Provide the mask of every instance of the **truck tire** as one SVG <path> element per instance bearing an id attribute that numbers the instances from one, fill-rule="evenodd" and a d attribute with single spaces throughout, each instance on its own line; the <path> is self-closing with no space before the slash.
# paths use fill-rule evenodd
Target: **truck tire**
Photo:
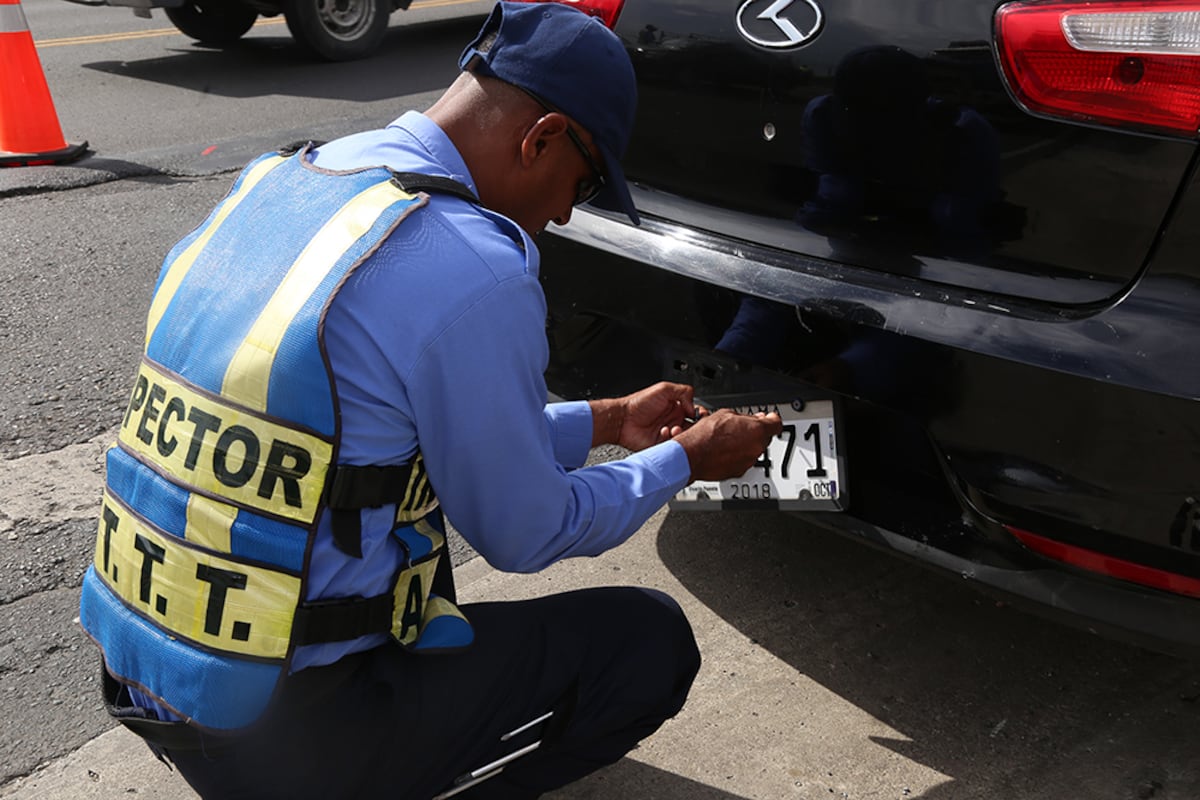
<path id="1" fill-rule="evenodd" d="M 169 20 L 184 34 L 200 42 L 215 45 L 228 45 L 240 39 L 253 25 L 258 15 L 254 9 L 235 0 L 186 0 L 182 6 L 164 9 Z"/>
<path id="2" fill-rule="evenodd" d="M 289 30 L 299 45 L 313 54 L 328 61 L 342 61 L 358 59 L 371 54 L 379 45 L 386 32 L 392 5 L 390 0 L 287 0 L 283 11 Z"/>

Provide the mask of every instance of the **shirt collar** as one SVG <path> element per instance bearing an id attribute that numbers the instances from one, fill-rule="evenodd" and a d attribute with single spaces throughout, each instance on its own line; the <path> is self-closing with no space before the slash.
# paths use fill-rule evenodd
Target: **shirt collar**
<path id="1" fill-rule="evenodd" d="M 437 124 L 420 112 L 408 111 L 389 124 L 385 130 L 392 134 L 406 135 L 421 147 L 421 155 L 433 169 L 428 173 L 445 175 L 465 185 L 478 197 L 478 190 L 461 155 L 451 140 Z M 531 274 L 537 275 L 538 270 L 538 250 L 532 238 L 514 222 L 503 216 L 479 206 L 484 214 L 499 221 L 501 225 L 526 253 Z M 418 165 L 406 164 L 405 171 L 422 171 Z"/>
<path id="2" fill-rule="evenodd" d="M 461 155 L 451 140 L 439 126 L 422 113 L 415 111 L 408 111 L 389 124 L 387 130 L 396 130 L 405 132 L 421 146 L 431 165 L 437 167 L 437 172 L 465 185 L 478 196 L 478 190 Z"/>

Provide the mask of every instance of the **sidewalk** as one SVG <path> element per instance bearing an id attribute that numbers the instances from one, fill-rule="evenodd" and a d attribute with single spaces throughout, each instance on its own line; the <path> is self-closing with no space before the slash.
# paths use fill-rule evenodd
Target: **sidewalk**
<path id="1" fill-rule="evenodd" d="M 695 631 L 705 661 L 685 709 L 623 761 L 549 797 L 558 800 L 616 798 L 623 800 L 781 800 L 785 798 L 914 797 L 944 781 L 946 777 L 877 743 L 897 735 L 885 725 L 801 673 L 714 612 L 686 588 L 664 564 L 656 546 L 667 514 L 661 511 L 625 545 L 596 559 L 571 559 L 534 576 L 497 573 L 477 558 L 456 571 L 460 598 L 466 601 L 521 598 L 597 585 L 638 584 L 663 589 L 683 604 Z M 4 800 L 129 800 L 190 800 L 196 796 L 179 777 L 157 761 L 136 737 L 117 727 L 78 750 L 0 789 Z M 756 630 L 774 632 L 766 641 L 799 635 L 782 609 L 789 590 L 780 571 L 758 569 L 749 583 L 732 578 Z M 731 544 L 725 535 L 698 537 L 688 557 L 707 565 L 755 548 L 753 536 Z M 779 522 L 761 518 L 746 521 L 766 530 Z M 794 536 L 796 532 L 768 532 L 754 535 Z M 731 520 L 717 520 L 712 525 L 729 525 Z"/>

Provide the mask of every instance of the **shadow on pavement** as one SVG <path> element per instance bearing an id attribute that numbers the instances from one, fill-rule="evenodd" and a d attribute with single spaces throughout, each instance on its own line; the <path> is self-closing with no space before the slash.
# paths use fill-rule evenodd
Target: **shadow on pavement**
<path id="1" fill-rule="evenodd" d="M 1194 733 L 1200 723 L 1200 665 L 1115 643 L 1025 614 L 926 570 L 804 523 L 800 518 L 766 512 L 668 513 L 657 542 L 663 564 L 702 602 L 741 633 L 804 675 L 901 734 L 896 740 L 871 737 L 877 744 L 950 777 L 950 781 L 925 793 L 927 800 L 1005 797 L 1040 798 L 1196 798 L 1200 793 Z"/>
<path id="2" fill-rule="evenodd" d="M 160 176 L 162 171 L 153 166 L 122 159 L 99 157 L 90 152 L 78 160 L 67 164 L 11 169 L 0 172 L 0 198 L 82 187 L 122 179 L 141 181 Z M 162 180 L 170 180 L 165 175 Z"/>
<path id="3" fill-rule="evenodd" d="M 576 783 L 546 795 L 544 800 L 612 800 L 619 797 L 628 800 L 750 800 L 743 795 L 727 792 L 625 757 L 620 762 Z M 630 787 L 636 787 L 636 797 L 629 792 Z"/>
<path id="4" fill-rule="evenodd" d="M 298 47 L 280 24 L 277 35 L 254 35 L 222 50 L 193 45 L 175 50 L 172 55 L 133 61 L 101 61 L 84 64 L 85 68 L 120 77 L 153 82 L 205 94 L 236 98 L 251 98 L 278 94 L 367 102 L 446 88 L 458 74 L 456 58 L 445 58 L 448 51 L 456 54 L 478 29 L 480 22 L 475 16 L 407 25 L 394 23 L 378 51 L 369 58 L 351 62 L 327 63 L 313 60 Z"/>

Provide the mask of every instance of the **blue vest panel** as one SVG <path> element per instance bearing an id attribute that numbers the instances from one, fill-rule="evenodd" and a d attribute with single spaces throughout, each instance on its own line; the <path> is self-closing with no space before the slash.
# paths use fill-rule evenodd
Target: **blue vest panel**
<path id="1" fill-rule="evenodd" d="M 144 355 L 116 443 L 107 454 L 107 475 L 94 561 L 84 578 L 80 621 L 102 648 L 108 670 L 121 682 L 136 686 L 194 725 L 216 729 L 242 728 L 262 714 L 297 645 L 339 639 L 305 602 L 308 562 L 319 521 L 332 500 L 340 431 L 332 378 L 321 339 L 323 314 L 348 275 L 428 197 L 402 191 L 385 168 L 332 174 L 308 167 L 305 150 L 292 157 L 270 154 L 250 163 L 203 225 L 174 247 L 163 264 L 149 313 Z M 390 594 L 363 600 L 390 617 L 390 633 L 403 645 L 416 650 L 458 649 L 470 643 L 471 627 L 454 605 L 431 591 L 441 572 L 448 578 L 443 527 L 419 457 L 399 473 L 401 485 L 387 488 L 397 505 L 396 535 L 409 557 Z M 365 634 L 348 630 L 342 640 Z"/>

